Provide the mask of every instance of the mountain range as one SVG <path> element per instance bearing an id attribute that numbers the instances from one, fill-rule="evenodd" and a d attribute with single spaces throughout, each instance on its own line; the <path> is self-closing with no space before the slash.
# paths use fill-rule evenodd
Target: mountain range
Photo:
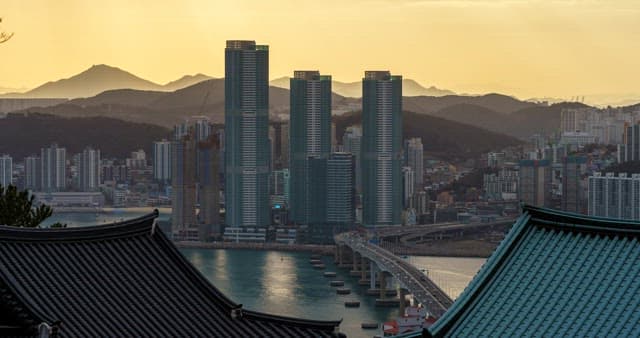
<path id="1" fill-rule="evenodd" d="M 212 78 L 203 74 L 187 75 L 163 85 L 146 80 L 119 68 L 106 65 L 95 65 L 78 74 L 65 79 L 47 82 L 31 90 L 21 93 L 7 93 L 0 96 L 0 98 L 69 98 L 90 97 L 108 90 L 119 89 L 130 89 L 160 91 L 174 91 Z"/>
<path id="2" fill-rule="evenodd" d="M 456 95 L 453 91 L 437 88 L 433 86 L 426 88 L 414 80 L 410 79 L 403 79 L 403 96 L 435 96 Z M 358 98 L 362 96 L 362 82 L 342 82 L 334 80 L 332 82 L 332 91 L 337 94 L 345 97 Z M 288 89 L 290 84 L 290 77 L 284 76 L 270 81 L 270 85 L 273 86 Z"/>

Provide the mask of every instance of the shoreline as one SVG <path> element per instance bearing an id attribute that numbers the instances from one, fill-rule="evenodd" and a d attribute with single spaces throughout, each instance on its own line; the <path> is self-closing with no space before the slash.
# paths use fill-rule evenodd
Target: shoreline
<path id="1" fill-rule="evenodd" d="M 179 249 L 187 248 L 185 249 L 238 249 L 251 250 L 270 251 L 268 250 L 277 251 L 302 252 L 307 252 L 315 254 L 319 254 L 325 256 L 334 256 L 335 245 L 296 244 L 264 243 L 247 243 L 225 242 L 200 242 L 180 241 L 176 241 L 172 243 Z"/>

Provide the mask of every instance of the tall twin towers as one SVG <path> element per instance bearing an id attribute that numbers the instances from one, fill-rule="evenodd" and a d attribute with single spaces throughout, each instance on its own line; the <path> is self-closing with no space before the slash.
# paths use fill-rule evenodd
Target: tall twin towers
<path id="1" fill-rule="evenodd" d="M 270 147 L 268 134 L 269 122 L 269 54 L 267 45 L 258 45 L 253 41 L 229 40 L 226 45 L 225 54 L 225 189 L 226 225 L 237 227 L 265 227 L 271 225 L 271 211 L 269 202 Z M 402 160 L 401 146 L 402 134 L 402 77 L 390 75 L 389 71 L 366 71 L 363 80 L 363 133 L 361 153 L 362 164 L 363 224 L 367 226 L 400 225 L 402 191 L 400 169 Z M 315 180 L 310 176 L 309 163 L 313 159 L 329 157 L 331 152 L 331 77 L 321 75 L 316 71 L 296 71 L 291 81 L 290 156 L 291 188 L 290 199 L 291 203 L 290 214 L 294 222 L 304 224 L 306 216 L 314 209 L 312 191 L 308 185 Z"/>

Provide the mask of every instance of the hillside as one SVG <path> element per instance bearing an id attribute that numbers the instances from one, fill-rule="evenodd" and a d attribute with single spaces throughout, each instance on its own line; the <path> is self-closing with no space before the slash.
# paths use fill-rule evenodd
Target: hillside
<path id="1" fill-rule="evenodd" d="M 467 96 L 451 95 L 439 97 L 426 96 L 408 97 L 404 97 L 403 106 L 405 110 L 428 114 L 432 114 L 440 110 L 454 105 L 463 104 L 475 105 L 501 113 L 508 114 L 523 109 L 538 106 L 534 103 L 522 101 L 510 96 L 499 94 L 487 94 L 479 96 Z"/>
<path id="2" fill-rule="evenodd" d="M 27 116 L 16 114 L 10 114 L 5 118 L 0 120 L 0 154 L 7 153 L 14 157 L 14 160 L 19 161 L 24 157 L 34 154 L 39 154 L 41 148 L 55 142 L 61 146 L 67 148 L 67 158 L 80 151 L 86 146 L 90 145 L 101 150 L 103 157 L 128 157 L 131 151 L 137 149 L 144 149 L 148 155 L 152 153 L 152 142 L 170 136 L 170 130 L 159 126 L 149 124 L 128 122 L 116 119 L 103 117 L 81 118 L 63 118 L 49 115 L 31 114 Z"/>
<path id="3" fill-rule="evenodd" d="M 421 137 L 425 152 L 431 156 L 451 160 L 474 158 L 487 151 L 500 149 L 510 146 L 521 144 L 521 141 L 509 136 L 492 132 L 476 127 L 459 123 L 428 115 L 405 111 L 403 115 L 403 138 Z M 336 134 L 339 140 L 348 126 L 361 124 L 361 112 L 353 112 L 338 116 L 334 116 L 333 120 L 336 124 Z"/>

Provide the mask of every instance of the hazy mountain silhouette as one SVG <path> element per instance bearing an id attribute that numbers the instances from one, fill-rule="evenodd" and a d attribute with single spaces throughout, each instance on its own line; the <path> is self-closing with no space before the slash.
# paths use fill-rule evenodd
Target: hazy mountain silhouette
<path id="1" fill-rule="evenodd" d="M 403 108 L 410 111 L 431 114 L 447 107 L 459 104 L 468 104 L 483 107 L 500 113 L 507 114 L 522 109 L 536 106 L 536 103 L 522 101 L 510 96 L 494 93 L 478 96 L 467 96 L 451 95 L 439 97 L 422 96 L 412 97 L 405 97 L 403 100 Z"/>
<path id="2" fill-rule="evenodd" d="M 213 77 L 200 73 L 193 75 L 186 75 L 174 81 L 168 83 L 163 86 L 163 90 L 172 91 L 188 87 L 201 82 L 208 80 L 213 79 Z"/>
<path id="3" fill-rule="evenodd" d="M 12 93 L 0 95 L 0 97 L 31 98 L 76 98 L 91 97 L 105 91 L 117 89 L 132 89 L 150 91 L 171 91 L 183 88 L 205 80 L 210 79 L 210 77 L 203 74 L 189 75 L 184 76 L 177 80 L 170 82 L 165 85 L 161 85 L 139 77 L 119 68 L 101 64 L 103 65 L 95 65 L 84 71 L 69 78 L 48 82 L 38 87 L 23 93 Z"/>
<path id="4" fill-rule="evenodd" d="M 455 93 L 449 90 L 439 89 L 433 86 L 426 88 L 414 80 L 410 79 L 403 79 L 403 96 L 434 96 L 455 95 Z M 341 96 L 352 98 L 360 98 L 362 95 L 362 82 L 350 82 L 350 83 L 333 80 L 332 83 L 332 88 L 333 92 Z M 290 82 L 290 77 L 284 76 L 270 81 L 270 85 L 272 86 L 289 89 Z"/>

